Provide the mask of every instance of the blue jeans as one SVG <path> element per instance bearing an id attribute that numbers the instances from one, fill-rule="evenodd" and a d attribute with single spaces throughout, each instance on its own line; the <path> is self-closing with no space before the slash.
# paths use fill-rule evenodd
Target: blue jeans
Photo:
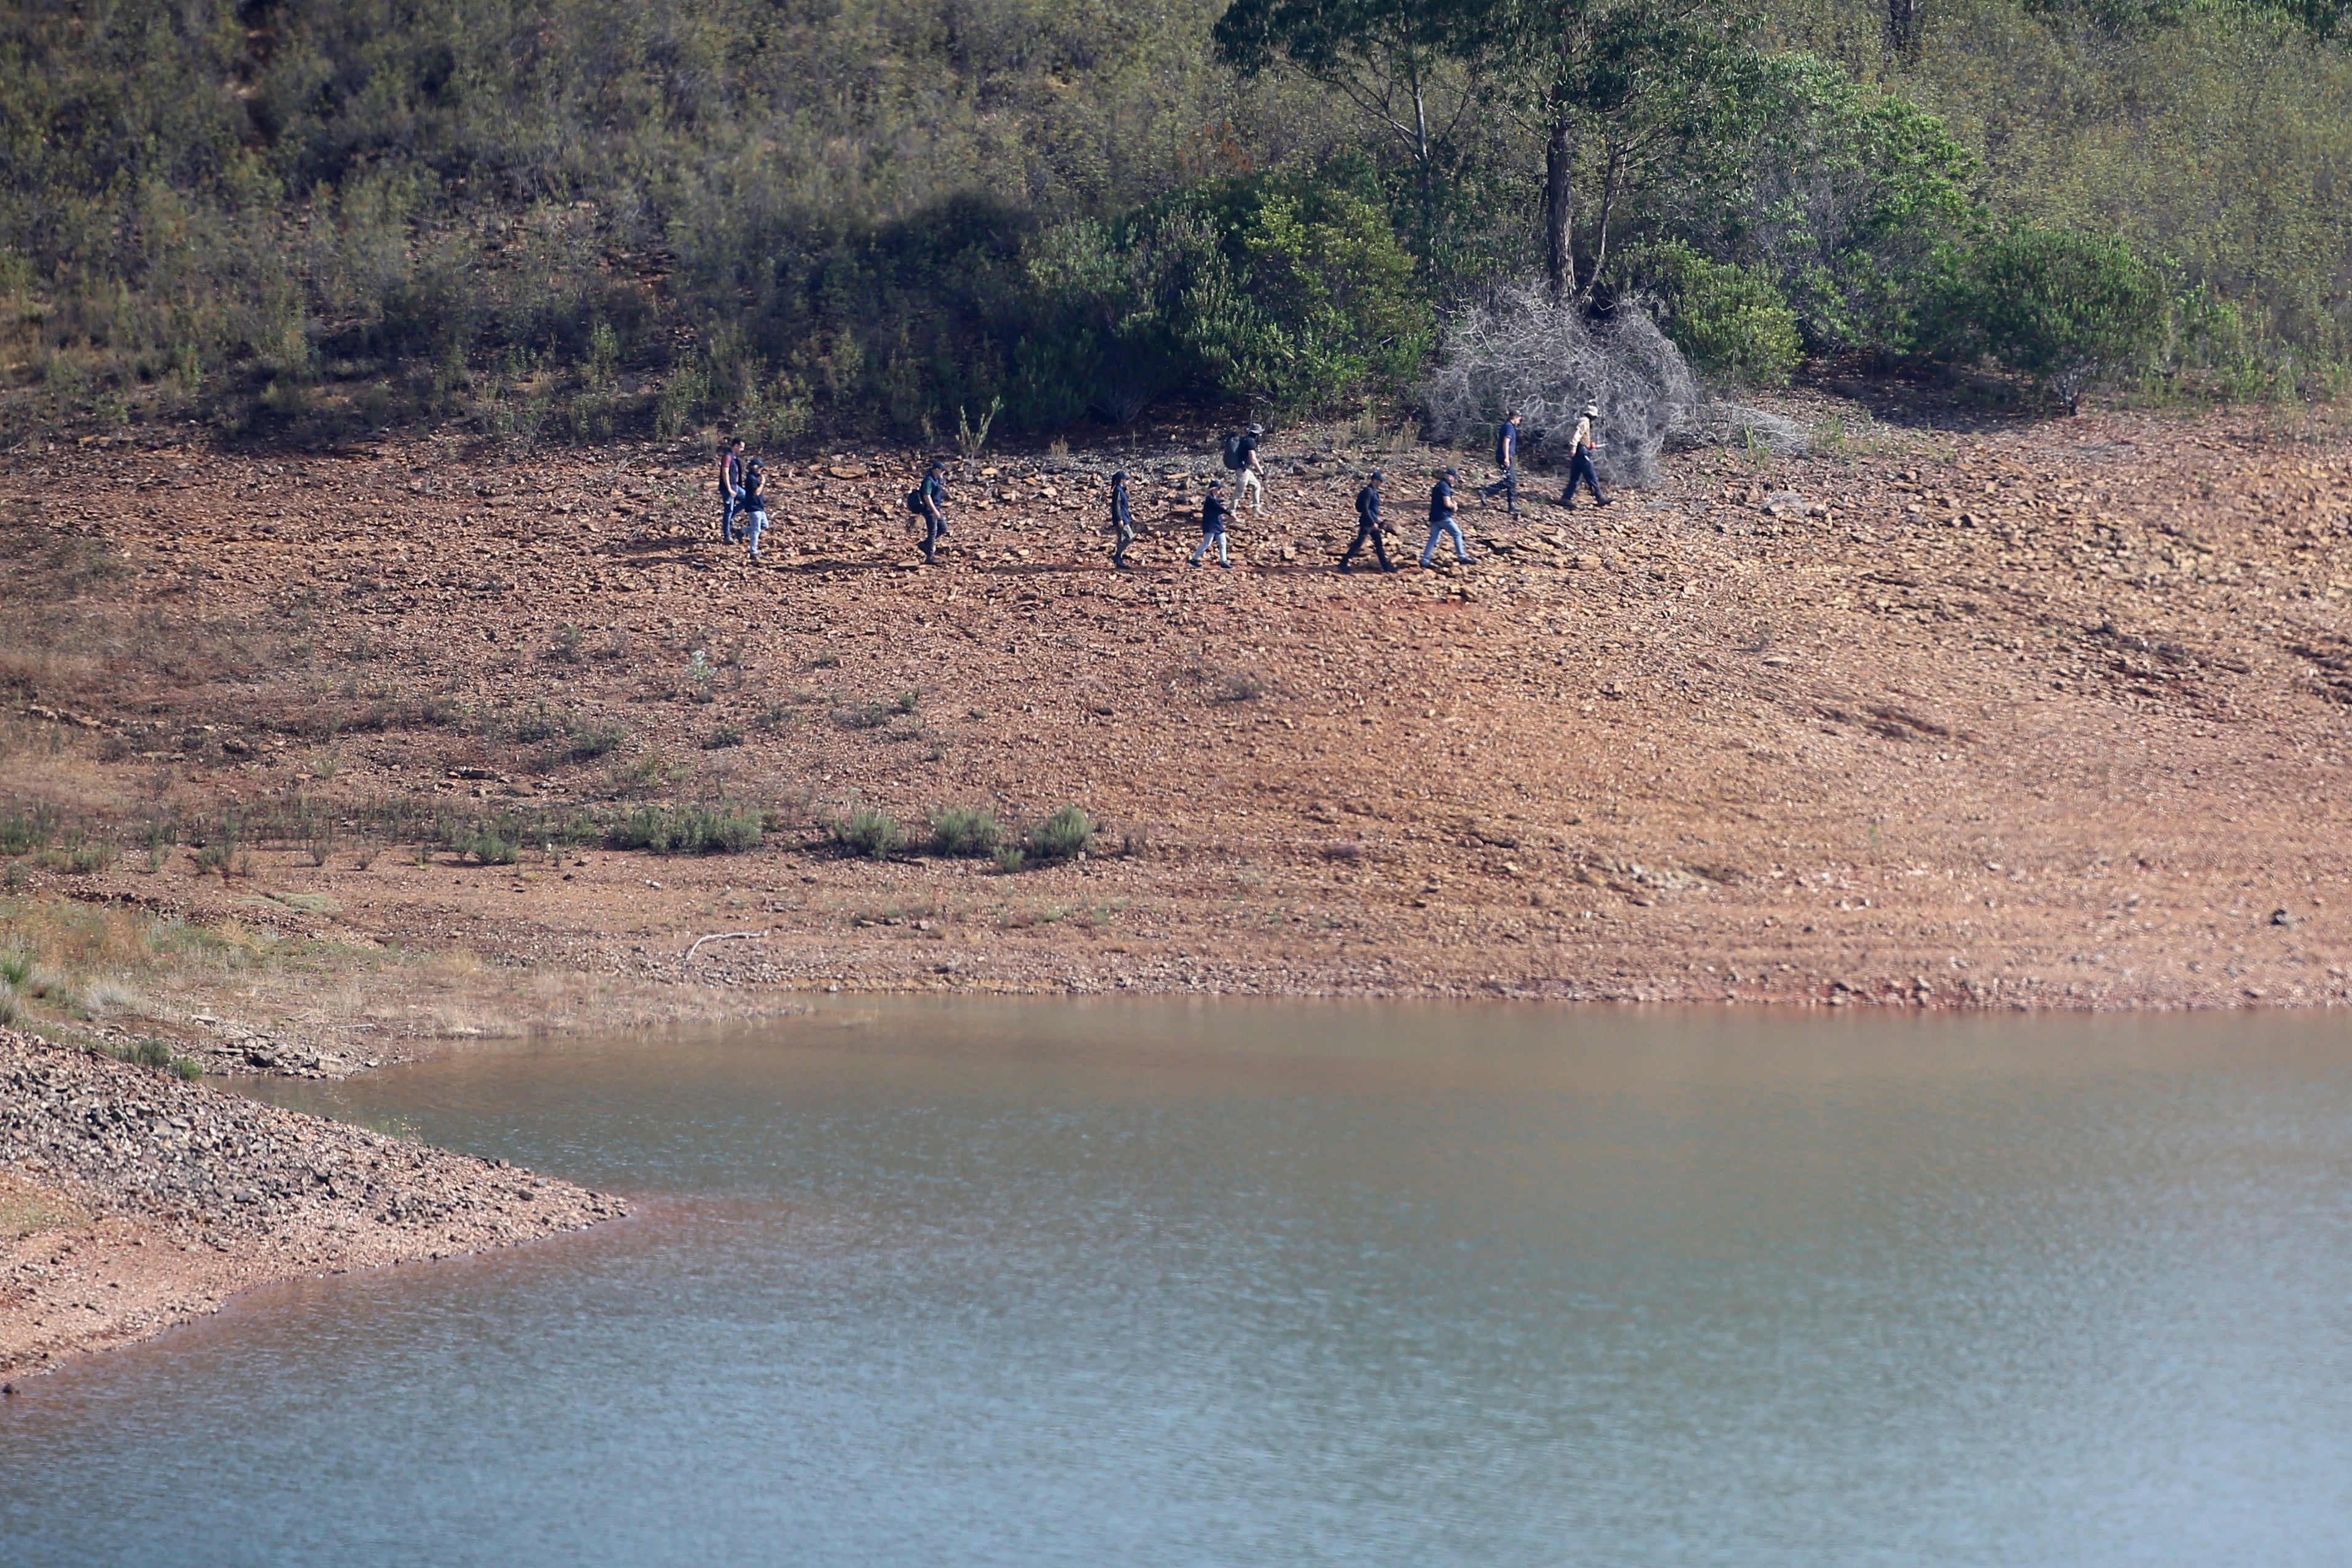
<path id="1" fill-rule="evenodd" d="M 768 516 L 764 507 L 755 507 L 743 512 L 746 520 L 743 534 L 749 544 L 751 559 L 760 559 L 761 537 L 768 524 Z"/>
<path id="2" fill-rule="evenodd" d="M 1442 519 L 1433 519 L 1426 545 L 1420 558 L 1420 566 L 1428 567 L 1441 536 L 1450 533 L 1458 560 L 1466 564 L 1472 559 L 1467 553 L 1465 538 L 1457 519 L 1449 515 Z"/>
<path id="3" fill-rule="evenodd" d="M 1203 532 L 1200 545 L 1192 557 L 1190 565 L 1198 566 L 1213 541 L 1216 548 L 1221 567 L 1230 565 L 1227 545 L 1227 535 L 1221 529 L 1213 533 Z"/>
<path id="4" fill-rule="evenodd" d="M 1573 455 L 1570 462 L 1568 486 L 1562 501 L 1566 505 L 1573 507 L 1579 483 L 1588 486 L 1596 504 L 1606 505 L 1606 500 L 1598 483 L 1596 469 L 1589 454 L 1580 451 Z"/>
<path id="5" fill-rule="evenodd" d="M 722 516 L 722 542 L 729 543 L 736 542 L 733 523 L 740 507 L 740 492 L 729 490 L 723 498 Z"/>

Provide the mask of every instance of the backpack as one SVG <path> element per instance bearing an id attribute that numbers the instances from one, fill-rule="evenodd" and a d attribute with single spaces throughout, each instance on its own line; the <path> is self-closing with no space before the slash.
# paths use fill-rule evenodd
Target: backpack
<path id="1" fill-rule="evenodd" d="M 1223 459 L 1223 466 L 1230 471 L 1240 471 L 1247 467 L 1243 446 L 1244 437 L 1241 433 L 1228 434 L 1224 441 Z"/>
<path id="2" fill-rule="evenodd" d="M 927 515 L 923 487 L 919 486 L 909 491 L 905 498 L 905 504 L 909 511 L 919 516 Z"/>

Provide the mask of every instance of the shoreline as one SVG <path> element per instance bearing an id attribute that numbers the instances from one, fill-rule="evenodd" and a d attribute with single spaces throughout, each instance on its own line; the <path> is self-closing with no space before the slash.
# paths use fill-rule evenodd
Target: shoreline
<path id="1" fill-rule="evenodd" d="M 585 1228 L 630 1212 L 625 1201 L 504 1164 L 434 1149 L 410 1140 L 276 1107 L 11 1030 L 0 1029 L 0 1380 L 48 1371 L 67 1359 L 135 1343 L 205 1314 L 255 1284 L 472 1253 Z"/>

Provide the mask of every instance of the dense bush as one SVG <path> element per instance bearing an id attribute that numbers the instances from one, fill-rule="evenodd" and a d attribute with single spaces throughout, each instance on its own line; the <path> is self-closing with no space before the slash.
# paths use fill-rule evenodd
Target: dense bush
<path id="1" fill-rule="evenodd" d="M 2340 0 L 1937 0 L 1892 52 L 1879 0 L 1769 0 L 1756 26 L 1738 8 L 1605 6 L 1606 33 L 1644 60 L 1643 18 L 1708 39 L 1708 91 L 1677 95 L 1597 57 L 1550 144 L 1493 42 L 1522 19 L 1584 16 L 1569 5 L 1303 7 L 1340 24 L 1328 58 L 1236 79 L 1210 52 L 1225 0 L 1143 0 L 1113 8 L 1015 0 L 842 0 L 819 7 L 703 0 L 648 8 L 616 0 L 130 0 L 93 9 L 43 2 L 0 12 L 0 419 L 195 412 L 257 434 L 449 418 L 504 437 L 583 439 L 730 423 L 761 444 L 840 428 L 946 439 L 960 410 L 1003 405 L 1008 432 L 1135 418 L 1163 398 L 1301 411 L 1412 382 L 1435 319 L 1544 266 L 1543 190 L 1553 161 L 1573 198 L 1579 287 L 1653 292 L 1688 348 L 1719 374 L 1769 380 L 1786 357 L 1777 292 L 1810 352 L 1906 355 L 1937 348 L 1938 266 L 2014 222 L 2115 239 L 2179 278 L 2156 368 L 2222 390 L 2315 392 L 2352 351 L 2352 67 Z M 1692 258 L 1674 279 L 1647 266 L 1667 254 Z"/>
<path id="2" fill-rule="evenodd" d="M 2120 241 L 2031 225 L 2016 225 L 1952 258 L 1946 307 L 1949 345 L 1955 352 L 1979 351 L 1997 362 L 2036 377 L 2073 413 L 2093 382 L 2139 369 L 2150 359 L 2165 331 L 2167 301 L 2159 276 Z"/>
<path id="3" fill-rule="evenodd" d="M 707 854 L 741 852 L 758 848 L 763 840 L 765 815 L 758 807 L 721 803 L 639 807 L 614 821 L 604 836 L 607 846 L 618 850 L 644 849 L 656 853 Z"/>
<path id="4" fill-rule="evenodd" d="M 1769 277 L 1759 270 L 1710 260 L 1681 244 L 1668 244 L 1656 247 L 1631 266 L 1634 275 L 1643 277 L 1660 303 L 1660 325 L 1697 372 L 1733 384 L 1785 385 L 1802 354 L 1803 343 L 1797 316 Z"/>
<path id="5" fill-rule="evenodd" d="M 929 852 L 940 856 L 987 858 L 993 855 L 1003 840 L 1003 829 L 990 808 L 951 805 L 936 806 L 929 814 Z"/>

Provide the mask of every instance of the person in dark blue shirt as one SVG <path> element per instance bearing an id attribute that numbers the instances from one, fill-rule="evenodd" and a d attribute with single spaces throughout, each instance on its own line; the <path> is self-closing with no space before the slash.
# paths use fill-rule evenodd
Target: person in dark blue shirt
<path id="1" fill-rule="evenodd" d="M 1459 562 L 1467 565 L 1475 559 L 1467 554 L 1465 540 L 1458 520 L 1458 502 L 1454 494 L 1454 484 L 1458 476 L 1456 469 L 1448 467 L 1431 492 L 1429 513 L 1430 528 L 1427 541 L 1418 562 L 1423 568 L 1430 568 L 1433 551 L 1442 535 L 1450 533 Z"/>
<path id="2" fill-rule="evenodd" d="M 933 459 L 919 489 L 926 530 L 923 547 L 926 564 L 937 564 L 936 551 L 939 540 L 948 533 L 948 525 L 944 514 L 947 494 L 944 483 L 945 464 L 942 460 Z"/>
<path id="3" fill-rule="evenodd" d="M 749 545 L 749 559 L 755 562 L 761 560 L 761 541 L 768 524 L 764 465 L 755 459 L 745 467 L 743 483 L 740 495 L 739 513 L 744 520 L 742 533 Z"/>
<path id="4" fill-rule="evenodd" d="M 1519 414 L 1514 412 L 1498 429 L 1494 460 L 1501 471 L 1501 477 L 1483 488 L 1482 497 L 1490 501 L 1498 492 L 1506 497 L 1507 515 L 1515 516 L 1518 514 L 1516 470 L 1519 442 Z"/>
<path id="5" fill-rule="evenodd" d="M 1232 512 L 1223 495 L 1223 481 L 1211 480 L 1203 499 L 1201 518 L 1202 540 L 1190 560 L 1190 565 L 1196 568 L 1201 565 L 1204 555 L 1213 542 L 1218 553 L 1220 568 L 1230 570 L 1231 565 L 1227 546 L 1226 527 Z"/>
<path id="6" fill-rule="evenodd" d="M 1109 522 L 1104 531 L 1117 535 L 1112 564 L 1116 570 L 1129 570 L 1126 556 L 1137 536 L 1133 526 L 1130 499 L 1127 486 L 1129 476 L 1122 470 L 1114 474 L 1108 497 Z"/>
<path id="7" fill-rule="evenodd" d="M 1345 574 L 1353 572 L 1352 559 L 1369 541 L 1375 553 L 1381 572 L 1392 572 L 1397 570 L 1386 557 L 1381 519 L 1381 485 L 1384 474 L 1376 469 L 1355 498 L 1359 522 L 1356 533 L 1339 562 L 1339 570 Z"/>

